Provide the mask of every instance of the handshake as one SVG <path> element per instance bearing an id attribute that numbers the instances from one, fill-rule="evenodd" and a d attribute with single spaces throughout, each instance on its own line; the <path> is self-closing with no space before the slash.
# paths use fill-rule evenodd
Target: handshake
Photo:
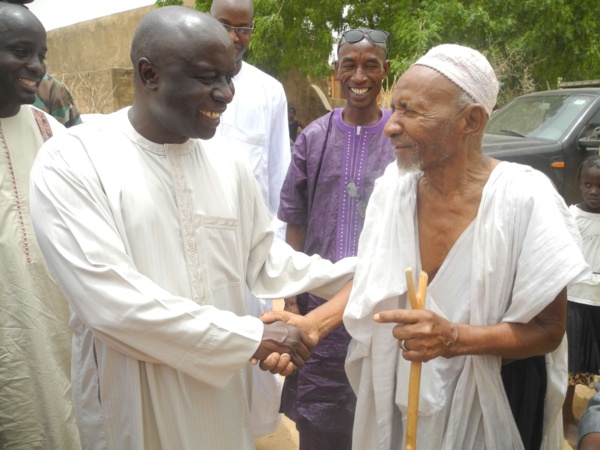
<path id="1" fill-rule="evenodd" d="M 261 369 L 286 376 L 295 374 L 303 365 L 312 353 L 320 337 L 319 330 L 314 322 L 304 316 L 285 311 L 271 311 L 261 315 L 261 320 L 265 323 L 262 340 L 251 360 L 253 364 L 259 363 Z"/>
<path id="2" fill-rule="evenodd" d="M 348 281 L 330 300 L 309 312 L 305 316 L 294 313 L 299 311 L 294 301 L 287 305 L 285 311 L 270 311 L 262 315 L 261 319 L 265 324 L 261 343 L 251 359 L 252 364 L 260 363 L 260 369 L 287 376 L 292 375 L 303 366 L 305 362 L 312 353 L 317 342 L 342 323 L 343 312 L 352 288 L 352 281 Z"/>

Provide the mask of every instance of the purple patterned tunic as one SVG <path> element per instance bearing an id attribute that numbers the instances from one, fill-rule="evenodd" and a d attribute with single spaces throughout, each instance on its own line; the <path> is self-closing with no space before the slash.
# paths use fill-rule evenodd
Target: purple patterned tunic
<path id="1" fill-rule="evenodd" d="M 382 109 L 382 118 L 377 124 L 370 126 L 349 126 L 342 120 L 342 109 L 337 109 L 307 125 L 295 142 L 291 163 L 282 190 L 278 217 L 287 224 L 308 226 L 303 251 L 309 255 L 316 254 L 333 261 L 357 254 L 358 241 L 363 225 L 364 206 L 373 191 L 375 180 L 382 175 L 386 166 L 394 160 L 393 147 L 389 139 L 383 135 L 383 129 L 392 112 Z M 282 399 L 281 411 L 293 420 L 304 419 L 309 421 L 313 427 L 323 431 L 351 433 L 355 404 L 355 397 L 348 383 L 344 369 L 344 362 L 350 338 L 342 325 L 319 343 L 314 352 L 298 375 L 286 379 Z M 298 296 L 298 302 L 303 315 L 322 304 L 324 300 L 309 294 Z"/>

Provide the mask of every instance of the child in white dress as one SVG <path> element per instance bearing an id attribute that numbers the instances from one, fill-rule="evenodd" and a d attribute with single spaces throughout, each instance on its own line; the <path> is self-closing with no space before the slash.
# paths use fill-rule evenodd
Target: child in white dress
<path id="1" fill-rule="evenodd" d="M 579 204 L 570 206 L 570 210 L 578 226 L 582 239 L 582 252 L 594 274 L 592 279 L 582 283 L 568 285 L 567 326 L 568 350 L 568 368 L 569 372 L 568 387 L 563 409 L 563 419 L 565 436 L 571 445 L 575 446 L 577 439 L 577 421 L 573 414 L 573 400 L 576 384 L 582 384 L 591 386 L 600 368 L 600 202 L 600 155 L 587 157 L 581 165 L 578 175 L 578 182 L 583 201 Z"/>

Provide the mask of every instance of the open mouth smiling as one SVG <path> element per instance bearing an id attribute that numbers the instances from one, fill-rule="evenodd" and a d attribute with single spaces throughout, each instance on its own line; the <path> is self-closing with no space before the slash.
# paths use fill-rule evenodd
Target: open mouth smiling
<path id="1" fill-rule="evenodd" d="M 34 80 L 22 78 L 19 78 L 18 81 L 23 84 L 29 87 L 35 88 L 37 85 L 39 81 L 40 80 Z"/>
<path id="2" fill-rule="evenodd" d="M 357 88 L 349 87 L 349 89 L 352 93 L 352 94 L 360 96 L 365 94 L 371 89 L 369 88 Z"/>
<path id="3" fill-rule="evenodd" d="M 202 110 L 198 111 L 204 116 L 212 120 L 214 120 L 220 118 L 222 114 L 221 112 Z"/>

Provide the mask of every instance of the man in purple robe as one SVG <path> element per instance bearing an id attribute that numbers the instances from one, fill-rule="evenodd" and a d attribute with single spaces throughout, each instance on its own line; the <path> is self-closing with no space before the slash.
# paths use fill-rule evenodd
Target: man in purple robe
<path id="1" fill-rule="evenodd" d="M 393 148 L 389 139 L 383 135 L 383 128 L 392 113 L 379 107 L 377 101 L 384 80 L 388 74 L 390 65 L 387 59 L 387 32 L 377 30 L 357 29 L 344 32 L 340 41 L 335 71 L 348 104 L 343 108 L 336 109 L 308 125 L 297 138 L 293 149 L 292 160 L 282 190 L 278 218 L 287 223 L 286 241 L 294 248 L 310 255 L 317 254 L 332 261 L 356 255 L 367 204 L 377 178 L 382 175 L 386 166 L 394 160 Z M 348 382 L 344 369 L 344 364 L 350 337 L 342 325 L 318 343 L 314 353 L 297 375 L 286 378 L 282 398 L 281 411 L 296 422 L 300 438 L 300 450 L 318 449 L 323 450 L 350 449 L 356 398 Z M 304 294 L 295 298 L 286 299 L 286 311 L 305 314 L 323 303 L 323 299 L 310 294 Z"/>

